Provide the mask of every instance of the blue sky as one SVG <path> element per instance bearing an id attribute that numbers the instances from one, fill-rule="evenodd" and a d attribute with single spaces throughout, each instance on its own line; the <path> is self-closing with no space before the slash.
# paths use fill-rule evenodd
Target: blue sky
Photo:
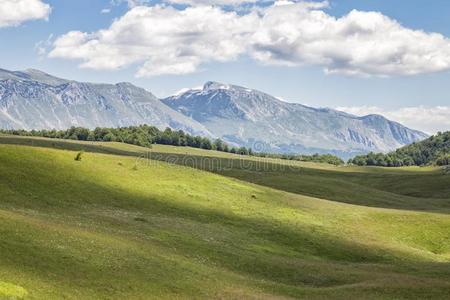
<path id="1" fill-rule="evenodd" d="M 450 100 L 447 86 L 450 82 L 450 10 L 450 1 L 434 0 L 433 5 L 423 0 L 338 0 L 289 3 L 285 1 L 274 2 L 250 0 L 251 4 L 241 4 L 242 0 L 173 0 L 154 10 L 148 10 L 156 5 L 157 1 L 85 0 L 70 1 L 58 0 L 0 0 L 0 38 L 1 68 L 16 70 L 36 68 L 61 77 L 84 81 L 113 83 L 127 81 L 143 87 L 161 97 L 172 94 L 183 88 L 199 86 L 210 80 L 236 84 L 258 89 L 291 102 L 298 102 L 314 106 L 339 108 L 356 114 L 381 113 L 390 118 L 430 133 L 440 130 L 450 130 Z M 38 5 L 30 13 L 23 8 L 23 15 L 12 21 L 3 15 L 2 2 Z M 339 38 L 326 36 L 327 30 L 336 30 L 332 27 L 343 26 L 344 30 L 364 30 L 360 32 L 343 33 Z M 328 26 L 326 30 L 305 29 L 311 22 Z M 394 40 L 397 49 L 394 54 L 386 50 Z M 215 4 L 215 9 L 199 8 L 199 4 Z M 163 27 L 159 31 L 150 33 L 145 28 Z M 367 35 L 364 26 L 372 26 L 368 37 L 353 37 Z M 283 26 L 274 31 L 277 20 L 283 20 Z M 362 52 L 365 59 L 353 64 L 355 57 L 359 58 Z M 282 10 L 289 5 L 298 9 Z M 68 35 L 73 30 L 77 35 Z M 394 65 L 390 60 L 399 60 Z"/>

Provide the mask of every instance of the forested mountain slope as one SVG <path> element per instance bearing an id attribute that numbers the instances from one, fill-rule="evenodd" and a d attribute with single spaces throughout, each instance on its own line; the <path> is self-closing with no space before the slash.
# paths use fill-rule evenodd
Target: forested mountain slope
<path id="1" fill-rule="evenodd" d="M 348 162 L 358 165 L 364 165 L 387 166 L 393 167 L 400 166 L 406 166 L 417 165 L 417 166 L 434 164 L 439 165 L 450 165 L 450 131 L 442 133 L 439 133 L 426 139 L 426 140 L 408 145 L 387 154 L 379 153 L 370 153 L 366 155 L 357 156 Z"/>

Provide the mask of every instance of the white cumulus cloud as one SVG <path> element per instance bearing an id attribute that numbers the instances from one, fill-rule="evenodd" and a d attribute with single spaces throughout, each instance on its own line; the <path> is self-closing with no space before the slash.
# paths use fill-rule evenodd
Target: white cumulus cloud
<path id="1" fill-rule="evenodd" d="M 374 106 L 359 106 L 355 107 L 338 107 L 336 109 L 360 116 L 371 114 L 379 114 L 398 122 L 408 127 L 426 132 L 426 133 L 433 134 L 439 131 L 450 131 L 450 106 L 424 106 L 406 107 L 389 110 Z"/>
<path id="2" fill-rule="evenodd" d="M 82 67 L 97 69 L 117 69 L 136 63 L 141 63 L 137 76 L 151 76 L 165 74 L 184 74 L 194 72 L 200 64 L 211 60 L 222 61 L 232 60 L 245 51 L 246 40 L 252 32 L 249 28 L 253 21 L 250 15 L 241 17 L 234 12 L 225 12 L 218 8 L 209 6 L 191 7 L 181 11 L 171 7 L 157 6 L 152 7 L 140 6 L 134 8 L 121 18 L 115 21 L 109 29 L 91 33 L 75 31 L 67 33 L 56 40 L 49 57 L 60 57 L 84 60 Z"/>
<path id="3" fill-rule="evenodd" d="M 43 2 L 39 0 L 0 0 L 0 28 L 5 27 L 17 26 L 21 24 L 26 21 L 42 19 L 47 20 L 50 13 L 51 9 L 50 5 Z"/>
<path id="4" fill-rule="evenodd" d="M 218 6 L 194 5 L 179 10 L 169 5 L 135 6 L 108 28 L 92 33 L 75 31 L 67 33 L 56 40 L 50 56 L 82 60 L 81 66 L 96 69 L 114 69 L 126 67 L 133 64 L 139 64 L 137 76 L 152 76 L 164 74 L 185 74 L 197 71 L 202 64 L 213 61 L 228 61 L 236 59 L 241 55 L 248 55 L 260 63 L 291 66 L 312 65 L 322 66 L 325 72 L 364 76 L 379 76 L 412 75 L 450 70 L 450 40 L 441 34 L 409 29 L 396 21 L 378 12 L 366 12 L 354 10 L 338 19 L 326 13 L 328 2 L 314 2 L 279 0 L 268 6 L 256 6 L 245 12 L 237 13 Z M 239 0 L 169 0 L 173 2 L 220 3 L 244 2 Z"/>
<path id="5" fill-rule="evenodd" d="M 340 18 L 333 17 L 320 10 L 320 3 L 314 3 L 312 7 L 300 2 L 296 4 L 276 5 L 269 8 L 265 11 L 261 19 L 261 26 L 255 35 L 254 46 L 254 56 L 262 62 L 272 64 L 291 65 L 314 64 L 323 66 L 328 73 L 341 73 L 355 75 L 377 75 L 381 76 L 398 75 L 410 75 L 448 70 L 450 66 L 450 40 L 440 34 L 409 29 L 379 12 L 365 12 L 354 10 Z"/>

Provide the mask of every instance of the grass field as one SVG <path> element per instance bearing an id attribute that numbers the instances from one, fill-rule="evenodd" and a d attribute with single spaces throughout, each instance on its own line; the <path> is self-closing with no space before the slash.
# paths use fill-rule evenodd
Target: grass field
<path id="1" fill-rule="evenodd" d="M 435 168 L 408 168 L 398 169 L 339 167 L 320 164 L 258 159 L 211 151 L 157 145 L 151 151 L 135 146 L 112 143 L 89 143 L 3 136 L 0 142 L 0 299 L 119 299 L 184 298 L 207 299 L 331 299 L 448 299 L 450 294 L 450 176 Z M 80 149 L 86 150 L 81 161 L 73 160 Z"/>

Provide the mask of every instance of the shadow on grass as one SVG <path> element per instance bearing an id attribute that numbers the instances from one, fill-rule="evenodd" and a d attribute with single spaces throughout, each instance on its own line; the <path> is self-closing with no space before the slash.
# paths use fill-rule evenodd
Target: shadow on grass
<path id="1" fill-rule="evenodd" d="M 246 159 L 233 159 L 190 155 L 150 152 L 141 155 L 138 162 L 145 165 L 155 165 L 155 161 L 161 161 L 211 172 L 248 182 L 288 192 L 345 203 L 383 208 L 389 208 L 418 211 L 430 211 L 444 213 L 450 213 L 450 176 L 435 174 L 405 175 L 404 173 L 390 174 L 347 172 L 299 167 L 295 165 L 278 164 L 266 161 L 257 161 Z"/>
<path id="2" fill-rule="evenodd" d="M 243 217 L 211 208 L 203 208 L 165 198 L 156 198 L 102 185 L 86 177 L 81 170 L 63 165 L 55 165 L 51 161 L 37 160 L 32 173 L 22 172 L 30 170 L 30 166 L 22 165 L 17 168 L 22 177 L 19 185 L 13 180 L 2 179 L 4 186 L 12 192 L 3 199 L 2 206 L 25 210 L 38 211 L 54 217 L 61 222 L 61 216 L 81 218 L 84 223 L 83 228 L 108 234 L 116 238 L 141 241 L 144 248 L 148 242 L 141 237 L 154 237 L 162 248 L 194 261 L 199 258 L 206 258 L 205 262 L 199 262 L 212 268 L 219 267 L 244 276 L 266 289 L 293 296 L 300 287 L 320 288 L 334 287 L 376 280 L 391 276 L 407 283 L 411 278 L 440 282 L 449 280 L 449 263 L 432 263 L 416 261 L 407 253 L 366 246 L 320 232 L 315 226 L 298 225 L 293 226 L 272 218 L 255 216 Z M 23 238 L 18 245 L 6 249 L 19 249 L 25 252 L 26 262 L 9 252 L 10 264 L 20 267 L 25 263 L 33 264 L 35 272 L 45 271 L 51 261 L 59 260 L 54 265 L 61 265 L 63 269 L 54 268 L 49 271 L 71 278 L 76 283 L 84 273 L 89 275 L 94 287 L 97 276 L 102 276 L 105 271 L 100 265 L 90 265 L 89 260 L 75 261 L 70 258 L 64 261 L 65 251 L 53 252 L 53 258 L 46 254 L 44 243 L 35 244 L 30 236 L 30 243 Z M 151 269 L 155 265 L 161 269 L 156 273 L 181 281 L 191 276 L 190 272 L 180 272 L 178 267 L 163 261 L 143 260 L 142 263 Z M 111 274 L 118 276 L 121 271 L 124 278 L 141 283 L 154 278 L 147 273 L 133 270 L 139 263 L 122 266 Z M 131 212 L 130 217 L 119 218 L 94 213 L 105 208 L 109 210 Z M 216 242 L 204 239 L 202 232 L 206 228 L 210 228 Z M 143 219 L 150 222 L 139 222 L 132 216 L 137 213 Z M 49 177 L 49 168 L 56 174 L 70 174 Z M 230 235 L 229 239 L 224 238 L 220 233 L 224 231 Z M 433 273 L 423 274 L 421 270 L 433 269 Z M 168 223 L 158 223 L 160 218 L 167 219 Z M 64 268 L 72 268 L 70 273 L 65 273 Z M 114 270 L 114 262 L 107 270 Z M 171 285 L 161 278 L 164 284 Z M 118 231 L 111 232 L 112 227 Z M 31 256 L 36 251 L 36 257 Z"/>

